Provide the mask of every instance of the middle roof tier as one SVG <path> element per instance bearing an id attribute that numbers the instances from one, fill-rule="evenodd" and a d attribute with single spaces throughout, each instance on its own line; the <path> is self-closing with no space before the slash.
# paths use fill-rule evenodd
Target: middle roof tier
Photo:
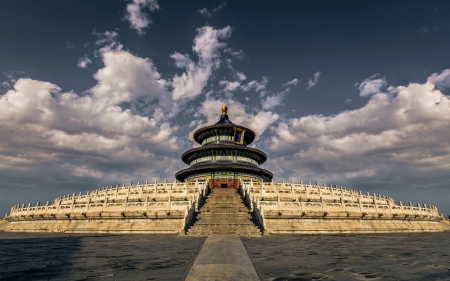
<path id="1" fill-rule="evenodd" d="M 205 157 L 220 156 L 231 156 L 242 157 L 251 159 L 255 161 L 260 165 L 264 163 L 267 159 L 267 155 L 263 152 L 259 150 L 252 148 L 243 146 L 233 145 L 222 145 L 213 145 L 200 147 L 192 149 L 184 153 L 181 158 L 183 162 L 189 165 L 195 160 L 199 158 Z"/>

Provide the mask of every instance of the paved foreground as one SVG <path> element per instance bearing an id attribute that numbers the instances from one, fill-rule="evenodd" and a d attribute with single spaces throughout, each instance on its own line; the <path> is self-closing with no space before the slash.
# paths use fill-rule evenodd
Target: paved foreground
<path id="1" fill-rule="evenodd" d="M 206 238 L 207 237 L 179 237 L 172 235 L 89 235 L 8 233 L 0 232 L 0 280 L 82 280 L 86 279 L 91 280 L 183 280 L 186 276 Z"/>
<path id="2" fill-rule="evenodd" d="M 311 280 L 416 280 L 424 281 L 430 280 L 450 280 L 450 232 L 439 232 L 441 233 L 399 234 L 320 235 L 274 235 L 258 239 L 250 238 L 241 238 L 259 274 L 268 280 L 290 280 L 294 281 Z"/>
<path id="3" fill-rule="evenodd" d="M 248 237 L 224 236 L 197 237 L 165 235 L 89 235 L 0 233 L 0 280 L 184 280 L 187 276 L 188 280 L 254 280 L 258 278 L 265 280 L 289 280 L 293 281 L 312 280 L 450 280 L 450 233 L 345 235 L 276 235 L 253 238 Z M 222 272 L 230 279 L 210 277 L 212 272 Z M 211 270 L 205 275 L 205 269 Z"/>

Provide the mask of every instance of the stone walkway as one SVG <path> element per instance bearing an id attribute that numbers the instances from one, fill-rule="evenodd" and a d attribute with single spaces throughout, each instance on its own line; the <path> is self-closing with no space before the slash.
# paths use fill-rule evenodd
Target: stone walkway
<path id="1" fill-rule="evenodd" d="M 209 236 L 196 259 L 185 281 L 205 280 L 224 280 L 237 281 L 244 280 L 255 281 L 260 280 L 241 240 L 238 236 Z"/>
<path id="2" fill-rule="evenodd" d="M 279 281 L 334 280 L 450 280 L 450 232 L 437 233 L 407 234 L 333 235 L 274 235 L 255 238 L 231 236 L 196 237 L 167 235 L 83 235 L 6 233 L 0 231 L 0 280 L 142 280 L 260 280 Z"/>

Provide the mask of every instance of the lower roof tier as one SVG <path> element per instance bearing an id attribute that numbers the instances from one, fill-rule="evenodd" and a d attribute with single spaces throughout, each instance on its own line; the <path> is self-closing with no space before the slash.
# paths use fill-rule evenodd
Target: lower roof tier
<path id="1" fill-rule="evenodd" d="M 177 172 L 175 176 L 177 180 L 183 182 L 187 178 L 193 176 L 207 173 L 220 172 L 222 171 L 227 172 L 232 172 L 250 174 L 254 176 L 262 179 L 265 181 L 271 181 L 274 175 L 270 171 L 257 167 L 250 165 L 233 163 L 227 164 L 222 164 L 210 163 L 212 164 L 198 165 Z"/>

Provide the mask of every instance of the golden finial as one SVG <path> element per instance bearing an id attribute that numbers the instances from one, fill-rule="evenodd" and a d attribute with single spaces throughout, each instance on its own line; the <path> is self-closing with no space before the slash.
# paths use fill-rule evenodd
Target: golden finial
<path id="1" fill-rule="evenodd" d="M 227 106 L 223 105 L 222 108 L 222 115 L 226 115 L 227 113 Z"/>

